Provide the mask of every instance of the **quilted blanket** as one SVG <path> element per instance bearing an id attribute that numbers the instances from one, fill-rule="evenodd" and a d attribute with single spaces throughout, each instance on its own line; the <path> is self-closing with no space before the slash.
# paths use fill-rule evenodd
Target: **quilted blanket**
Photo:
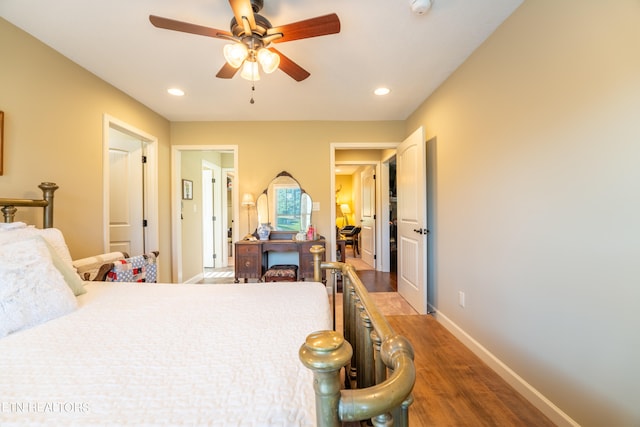
<path id="1" fill-rule="evenodd" d="M 330 328 L 331 320 L 326 289 L 319 283 L 285 283 L 226 285 L 194 285 L 107 283 L 92 282 L 86 286 L 88 292 L 78 297 L 79 309 L 39 326 L 12 334 L 0 340 L 0 426 L 96 426 L 100 425 L 243 426 L 312 426 L 316 424 L 312 374 L 298 360 L 298 350 L 309 333 Z"/>

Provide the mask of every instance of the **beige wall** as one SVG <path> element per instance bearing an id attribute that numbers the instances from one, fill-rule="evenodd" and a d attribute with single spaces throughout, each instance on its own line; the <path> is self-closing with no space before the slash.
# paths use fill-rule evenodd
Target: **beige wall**
<path id="1" fill-rule="evenodd" d="M 345 224 L 344 217 L 340 208 L 340 205 L 344 203 L 348 204 L 352 213 L 347 215 L 348 224 L 354 225 L 353 218 L 354 207 L 353 203 L 354 197 L 352 190 L 352 175 L 336 175 L 335 180 L 336 192 L 339 188 L 341 190 L 336 195 L 338 199 L 336 206 L 336 226 L 342 228 Z"/>
<path id="2" fill-rule="evenodd" d="M 166 166 L 159 168 L 159 189 L 169 189 L 169 122 L 144 106 L 0 18 L 0 110 L 5 112 L 4 176 L 0 176 L 0 193 L 3 197 L 36 198 L 41 195 L 36 186 L 42 181 L 56 182 L 60 188 L 55 195 L 55 226 L 63 231 L 73 258 L 79 258 L 101 253 L 104 248 L 102 224 L 103 220 L 103 115 L 107 114 L 158 138 L 159 163 Z M 170 280 L 170 247 L 169 191 L 159 194 L 160 216 L 160 243 L 160 280 Z M 40 214 L 23 210 L 16 219 L 41 225 Z"/>
<path id="3" fill-rule="evenodd" d="M 334 142 L 384 142 L 401 140 L 404 132 L 404 121 L 378 122 L 318 122 L 174 122 L 171 126 L 171 140 L 173 145 L 238 145 L 239 169 L 237 176 L 240 196 L 248 192 L 257 197 L 278 173 L 285 170 L 295 177 L 306 192 L 310 194 L 314 202 L 320 202 L 320 211 L 312 212 L 312 222 L 317 225 L 321 234 L 327 237 L 335 231 L 331 223 L 331 210 L 335 208 L 335 195 L 331 194 L 330 185 L 331 175 L 330 162 L 330 144 Z M 247 233 L 245 213 L 240 211 L 239 236 Z"/>
<path id="4" fill-rule="evenodd" d="M 436 229 L 436 306 L 440 313 L 484 346 L 580 424 L 587 426 L 640 426 L 640 333 L 640 267 L 640 58 L 640 2 L 633 0 L 600 1 L 588 0 L 528 0 L 407 121 L 407 133 L 423 124 L 427 138 L 437 137 Z M 458 306 L 458 291 L 466 292 L 466 309 Z"/>

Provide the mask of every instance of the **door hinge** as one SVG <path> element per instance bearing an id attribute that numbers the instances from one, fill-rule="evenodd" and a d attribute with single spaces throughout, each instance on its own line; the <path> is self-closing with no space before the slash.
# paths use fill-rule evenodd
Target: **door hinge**
<path id="1" fill-rule="evenodd" d="M 212 221 L 216 222 L 214 221 L 216 221 L 216 216 L 212 216 Z"/>
<path id="2" fill-rule="evenodd" d="M 212 183 L 215 183 L 216 182 L 215 178 L 212 178 Z"/>
<path id="3" fill-rule="evenodd" d="M 374 181 L 376 179 L 376 175 L 374 173 L 373 177 Z"/>
<path id="4" fill-rule="evenodd" d="M 143 219 L 142 224 L 143 227 L 147 227 L 148 225 L 148 223 L 146 219 Z"/>
<path id="5" fill-rule="evenodd" d="M 377 259 L 377 255 L 374 254 L 373 257 L 374 261 L 375 260 Z"/>
<path id="6" fill-rule="evenodd" d="M 143 155 L 141 159 L 142 159 L 142 163 L 145 164 L 147 163 L 147 156 Z"/>
<path id="7" fill-rule="evenodd" d="M 217 254 L 213 254 L 213 259 L 217 259 Z"/>
<path id="8" fill-rule="evenodd" d="M 374 220 L 376 220 L 376 214 L 374 214 L 373 217 Z"/>

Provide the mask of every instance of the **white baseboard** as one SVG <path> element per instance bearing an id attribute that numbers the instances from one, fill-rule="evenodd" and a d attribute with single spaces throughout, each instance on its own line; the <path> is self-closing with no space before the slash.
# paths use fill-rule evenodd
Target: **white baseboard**
<path id="1" fill-rule="evenodd" d="M 445 315 L 434 309 L 434 317 L 440 323 L 501 377 L 558 426 L 579 427 L 579 424 L 570 417 L 515 372 Z"/>
<path id="2" fill-rule="evenodd" d="M 203 280 L 204 278 L 204 274 L 202 273 L 200 273 L 195 276 L 182 283 L 189 284 L 195 284 Z"/>

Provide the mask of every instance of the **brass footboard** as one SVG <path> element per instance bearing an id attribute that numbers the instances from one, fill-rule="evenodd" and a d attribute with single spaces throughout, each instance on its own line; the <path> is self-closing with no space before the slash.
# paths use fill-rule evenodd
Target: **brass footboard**
<path id="1" fill-rule="evenodd" d="M 317 426 L 340 426 L 342 422 L 370 420 L 373 426 L 408 426 L 408 408 L 412 401 L 411 393 L 416 376 L 413 360 L 413 348 L 407 339 L 394 333 L 388 322 L 378 310 L 352 267 L 344 263 L 322 262 L 321 257 L 325 249 L 316 245 L 310 250 L 314 255 L 315 281 L 321 281 L 321 269 L 338 270 L 342 273 L 343 287 L 343 334 L 333 331 L 320 331 L 308 336 L 299 353 L 302 363 L 314 372 L 314 387 L 316 398 Z M 346 390 L 342 388 L 340 372 L 344 366 Z"/>
<path id="2" fill-rule="evenodd" d="M 55 183 L 47 182 L 43 182 L 39 186 L 43 194 L 43 199 L 22 199 L 0 198 L 0 206 L 3 206 L 0 210 L 2 212 L 5 224 L 13 222 L 17 210 L 16 206 L 23 207 L 43 207 L 43 228 L 49 228 L 53 227 L 53 210 L 54 192 L 59 188 Z"/>

